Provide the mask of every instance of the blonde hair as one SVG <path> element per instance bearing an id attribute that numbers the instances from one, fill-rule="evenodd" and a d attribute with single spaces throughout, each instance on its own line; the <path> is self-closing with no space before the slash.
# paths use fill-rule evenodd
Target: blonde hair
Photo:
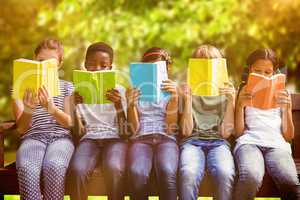
<path id="1" fill-rule="evenodd" d="M 192 57 L 195 58 L 210 58 L 208 59 L 215 58 L 222 58 L 224 57 L 222 53 L 221 53 L 219 49 L 214 46 L 210 45 L 202 45 L 198 47 L 197 47 L 195 51 L 193 53 Z"/>
<path id="2" fill-rule="evenodd" d="M 58 55 L 59 61 L 59 63 L 61 63 L 63 59 L 64 49 L 62 44 L 59 40 L 52 38 L 48 38 L 46 39 L 45 39 L 39 43 L 34 52 L 36 57 L 40 52 L 42 50 L 47 49 L 52 50 L 56 50 Z"/>

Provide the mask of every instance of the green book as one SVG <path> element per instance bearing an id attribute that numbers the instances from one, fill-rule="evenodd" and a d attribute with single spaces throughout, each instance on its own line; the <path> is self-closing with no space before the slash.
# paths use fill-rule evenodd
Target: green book
<path id="1" fill-rule="evenodd" d="M 73 73 L 73 80 L 75 88 L 75 91 L 79 93 L 84 99 L 84 103 L 87 104 L 104 104 L 113 103 L 107 99 L 105 95 L 108 90 L 115 88 L 116 84 L 116 74 L 114 70 L 109 70 L 95 71 L 95 72 L 79 70 L 74 70 Z"/>

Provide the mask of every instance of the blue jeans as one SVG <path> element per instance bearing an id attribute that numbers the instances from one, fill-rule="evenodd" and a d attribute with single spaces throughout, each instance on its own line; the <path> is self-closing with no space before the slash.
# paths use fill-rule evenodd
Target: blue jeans
<path id="1" fill-rule="evenodd" d="M 129 166 L 128 164 L 129 172 L 129 177 L 130 185 L 132 189 L 131 194 L 132 194 L 131 199 L 136 200 L 144 200 L 148 199 L 147 194 L 147 188 L 149 181 L 151 171 L 152 167 L 156 176 L 160 199 L 167 200 L 175 200 L 177 197 L 177 178 L 178 156 L 179 153 L 178 146 L 175 140 L 169 138 L 163 135 L 154 134 L 152 135 L 143 136 L 133 140 L 129 152 Z"/>
<path id="2" fill-rule="evenodd" d="M 299 192 L 299 183 L 297 175 L 296 167 L 291 154 L 289 152 L 276 148 L 267 148 L 261 147 L 254 145 L 246 144 L 239 147 L 235 153 L 235 157 L 237 165 L 239 171 L 239 175 L 236 187 L 234 196 L 236 200 L 249 200 L 254 198 L 262 183 L 265 171 L 265 168 L 277 186 L 281 193 L 282 199 L 292 200 L 296 199 L 300 199 Z"/>
<path id="3" fill-rule="evenodd" d="M 231 199 L 235 175 L 235 168 L 234 161 L 229 145 L 225 141 L 221 140 L 203 140 L 195 139 L 186 142 L 180 146 L 179 174 L 179 196 L 181 200 L 196 200 L 198 195 L 198 191 L 199 187 L 204 175 L 205 171 L 205 165 L 207 165 L 207 169 L 216 187 L 214 194 L 214 198 L 218 200 L 229 200 Z"/>
<path id="4" fill-rule="evenodd" d="M 108 190 L 108 198 L 115 200 L 123 200 L 124 192 L 124 185 L 126 170 L 126 163 L 127 143 L 121 140 L 93 140 L 88 139 L 81 141 L 74 154 L 71 162 L 69 171 L 71 178 L 71 183 L 75 185 L 71 187 L 71 200 L 86 200 L 88 195 L 88 184 L 89 178 L 92 174 L 98 162 L 101 158 L 104 177 Z"/>
<path id="5" fill-rule="evenodd" d="M 21 144 L 17 152 L 16 166 L 17 170 L 21 199 L 28 200 L 40 200 L 44 199 L 59 200 L 63 200 L 64 196 L 64 190 L 66 173 L 74 150 L 74 146 L 72 140 L 68 138 L 58 138 L 40 141 L 36 139 L 32 139 L 28 137 L 28 138 L 22 140 Z M 40 180 L 43 182 L 44 189 L 42 192 Z"/>

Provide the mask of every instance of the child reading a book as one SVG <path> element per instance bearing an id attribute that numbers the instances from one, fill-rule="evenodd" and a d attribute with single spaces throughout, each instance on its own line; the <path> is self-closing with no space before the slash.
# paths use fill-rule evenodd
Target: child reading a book
<path id="1" fill-rule="evenodd" d="M 99 162 L 101 162 L 104 176 L 107 185 L 108 193 L 108 199 L 119 200 L 124 199 L 124 182 L 127 148 L 127 144 L 124 138 L 127 132 L 126 125 L 126 119 L 124 109 L 126 109 L 125 90 L 120 85 L 106 92 L 106 98 L 112 103 L 104 104 L 85 104 L 85 99 L 79 93 L 75 92 L 75 105 L 80 117 L 79 123 L 83 123 L 79 127 L 84 127 L 85 133 L 76 149 L 70 165 L 70 173 L 72 181 L 71 192 L 72 200 L 86 200 L 88 196 L 88 186 L 89 178 Z M 89 46 L 86 53 L 85 64 L 86 71 L 94 71 L 111 70 L 113 61 L 113 49 L 105 43 L 101 42 L 97 42 Z"/>
<path id="2" fill-rule="evenodd" d="M 73 89 L 73 85 L 66 81 L 60 80 L 60 95 L 50 98 L 47 89 L 43 87 L 39 89 L 38 93 L 34 93 L 30 90 L 26 90 L 23 100 L 13 100 L 13 110 L 17 125 L 17 129 L 21 135 L 21 144 L 17 152 L 16 165 L 18 177 L 21 199 L 32 200 L 63 200 L 64 194 L 65 176 L 74 148 L 69 129 L 71 125 L 70 106 L 70 99 Z M 35 59 L 40 61 L 55 58 L 60 68 L 62 62 L 63 54 L 63 46 L 58 40 L 52 39 L 46 39 L 39 44 L 35 50 Z M 41 191 L 41 185 L 40 181 L 43 181 L 43 191 Z"/>
<path id="3" fill-rule="evenodd" d="M 246 87 L 241 86 L 237 100 L 235 116 L 235 123 L 237 142 L 234 151 L 234 156 L 238 167 L 239 173 L 235 194 L 235 200 L 253 199 L 262 184 L 265 168 L 276 184 L 281 193 L 281 198 L 291 200 L 300 198 L 299 194 L 299 183 L 297 175 L 296 167 L 291 154 L 291 148 L 289 142 L 294 136 L 294 128 L 292 120 L 291 102 L 291 98 L 286 90 L 278 90 L 276 96 L 277 107 L 269 109 L 261 109 L 249 106 L 248 102 L 253 98 L 252 94 L 245 90 Z M 275 53 L 270 49 L 258 49 L 251 53 L 247 60 L 247 64 L 249 73 L 256 73 L 268 77 L 273 76 L 278 66 L 278 61 Z"/>
<path id="4" fill-rule="evenodd" d="M 174 133 L 176 129 L 178 114 L 177 115 L 178 100 L 176 83 L 171 80 L 165 80 L 161 86 L 162 90 L 170 93 L 170 95 L 157 102 L 145 102 L 139 101 L 140 91 L 135 88 L 128 88 L 126 92 L 127 103 L 128 107 L 127 111 L 129 128 L 133 134 L 131 138 L 131 144 L 128 155 L 129 181 L 130 181 L 132 198 L 134 200 L 144 200 L 148 199 L 147 194 L 149 180 L 152 168 L 155 171 L 160 199 L 172 200 L 177 198 L 177 183 L 176 179 L 177 175 L 178 155 L 178 147 Z M 146 51 L 142 58 L 142 62 L 147 62 L 166 61 L 169 75 L 171 68 L 171 58 L 165 49 L 154 47 Z"/>
<path id="5" fill-rule="evenodd" d="M 180 88 L 180 95 L 183 100 L 183 108 L 180 112 L 180 120 L 179 120 L 182 137 L 180 144 L 179 175 L 179 196 L 181 200 L 193 199 L 197 199 L 199 186 L 204 176 L 206 169 L 212 178 L 215 185 L 214 198 L 221 200 L 230 200 L 232 195 L 235 172 L 234 160 L 231 151 L 229 143 L 226 141 L 232 133 L 234 129 L 234 112 L 235 90 L 228 82 L 223 87 L 219 88 L 220 96 L 196 96 L 191 94 L 190 86 L 183 84 Z M 223 57 L 221 53 L 216 47 L 209 45 L 202 45 L 197 48 L 193 54 L 193 58 L 210 59 L 219 58 Z"/>

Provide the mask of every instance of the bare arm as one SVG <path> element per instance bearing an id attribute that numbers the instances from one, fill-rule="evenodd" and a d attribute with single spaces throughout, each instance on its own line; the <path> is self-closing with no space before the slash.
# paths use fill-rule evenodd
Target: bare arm
<path id="1" fill-rule="evenodd" d="M 244 113 L 244 109 L 243 107 L 237 106 L 235 113 L 235 136 L 236 138 L 240 137 L 243 133 L 245 128 Z"/>
<path id="2" fill-rule="evenodd" d="M 123 107 L 122 102 L 122 98 L 120 93 L 117 89 L 113 89 L 109 91 L 108 91 L 106 95 L 107 99 L 108 99 L 114 103 L 114 106 L 116 110 L 117 117 L 117 121 L 119 133 L 120 136 L 126 136 L 130 135 L 128 133 L 126 121 L 126 116 Z"/>
<path id="3" fill-rule="evenodd" d="M 175 82 L 169 79 L 164 81 L 163 82 L 161 88 L 165 91 L 170 93 L 171 95 L 171 96 L 166 108 L 166 116 L 165 118 L 166 130 L 165 130 L 167 134 L 172 134 L 178 130 L 178 101 L 177 86 Z"/>
<path id="4" fill-rule="evenodd" d="M 57 122 L 57 123 L 66 128 L 70 128 L 72 125 L 72 121 L 70 113 L 71 113 L 71 96 L 66 96 L 64 99 L 64 110 L 60 110 L 54 103 L 51 97 L 50 98 L 47 89 L 44 87 L 43 87 L 39 89 L 39 94 L 38 96 L 40 104 L 47 110 L 47 112 L 53 116 Z"/>
<path id="5" fill-rule="evenodd" d="M 132 88 L 128 88 L 126 92 L 127 108 L 127 127 L 130 132 L 134 135 L 137 134 L 138 131 L 140 127 L 138 110 L 137 109 L 136 105 L 140 94 L 139 90 Z"/>
<path id="6" fill-rule="evenodd" d="M 234 106 L 232 102 L 230 100 L 227 104 L 227 106 L 224 117 L 223 121 L 221 125 L 221 131 L 220 133 L 222 138 L 226 139 L 230 137 L 234 130 Z"/>
<path id="7" fill-rule="evenodd" d="M 166 126 L 166 133 L 168 134 L 172 134 L 178 130 L 177 123 L 178 125 L 178 97 L 176 96 L 171 96 L 171 97 L 168 103 L 166 110 L 166 116 L 165 120 Z"/>
<path id="8" fill-rule="evenodd" d="M 230 137 L 234 130 L 234 110 L 235 104 L 234 106 L 235 98 L 235 90 L 233 86 L 228 83 L 226 87 L 220 88 L 220 95 L 225 95 L 228 101 L 227 102 L 226 110 L 225 113 L 223 121 L 221 125 L 220 134 L 222 138 L 226 139 Z"/>
<path id="9" fill-rule="evenodd" d="M 26 110 L 28 111 L 24 111 L 24 105 L 22 101 L 13 100 L 12 105 L 14 118 L 15 118 L 17 126 L 17 131 L 21 134 L 23 134 L 30 128 L 32 120 L 32 114 L 33 110 L 27 109 Z"/>
<path id="10" fill-rule="evenodd" d="M 294 138 L 294 127 L 292 117 L 292 107 L 291 98 L 289 94 L 285 91 L 281 91 L 278 93 L 277 102 L 280 107 L 281 107 L 282 115 L 282 134 L 285 140 L 289 142 Z"/>
<path id="11" fill-rule="evenodd" d="M 179 123 L 182 136 L 187 137 L 191 135 L 193 130 L 193 125 L 192 106 L 192 99 L 191 92 L 189 86 L 185 84 L 186 85 L 182 85 L 179 90 L 180 92 L 180 96 L 182 97 L 183 101 L 183 109 L 181 115 L 180 113 L 180 118 Z"/>
<path id="12" fill-rule="evenodd" d="M 242 88 L 238 97 L 236 106 L 235 115 L 235 136 L 236 138 L 240 137 L 243 133 L 245 128 L 245 121 L 244 117 L 245 115 L 244 110 L 247 104 L 249 104 L 249 101 L 250 103 L 252 99 L 252 95 L 250 93 L 246 92 L 244 88 Z"/>
<path id="13" fill-rule="evenodd" d="M 17 126 L 17 130 L 20 134 L 24 134 L 30 127 L 32 122 L 32 114 L 37 106 L 38 106 L 38 99 L 36 95 L 32 92 L 30 90 L 26 90 L 24 94 L 24 96 L 23 101 L 19 100 L 13 100 L 12 105 L 13 114 L 16 121 Z"/>

